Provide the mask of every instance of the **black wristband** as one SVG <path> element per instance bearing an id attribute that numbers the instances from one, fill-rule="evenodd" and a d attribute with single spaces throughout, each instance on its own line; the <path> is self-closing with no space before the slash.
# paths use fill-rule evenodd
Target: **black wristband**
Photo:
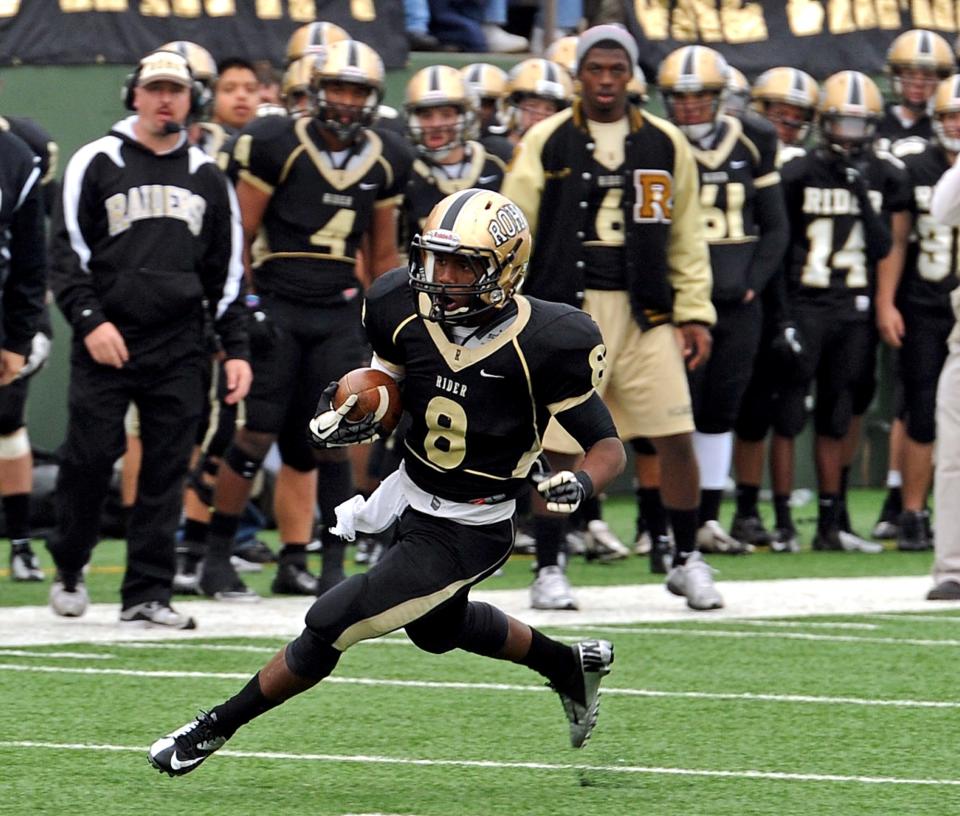
<path id="1" fill-rule="evenodd" d="M 584 492 L 584 498 L 589 498 L 593 496 L 594 485 L 591 478 L 585 471 L 579 470 L 574 475 L 576 479 L 580 484 Z"/>

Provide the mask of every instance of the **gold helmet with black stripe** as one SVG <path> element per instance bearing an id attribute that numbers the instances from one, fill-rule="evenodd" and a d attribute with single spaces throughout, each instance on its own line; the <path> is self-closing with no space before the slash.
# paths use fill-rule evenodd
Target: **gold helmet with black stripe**
<path id="1" fill-rule="evenodd" d="M 803 142 L 807 137 L 816 114 L 820 91 L 818 84 L 810 75 L 799 69 L 783 66 L 779 66 L 767 70 L 758 77 L 751 91 L 753 109 L 776 125 L 781 124 L 797 133 L 789 143 L 794 144 Z M 796 107 L 796 116 L 784 115 L 784 110 L 771 110 L 772 105 Z"/>
<path id="2" fill-rule="evenodd" d="M 406 86 L 404 107 L 407 121 L 406 126 L 408 138 L 418 152 L 431 160 L 441 160 L 475 135 L 479 101 L 459 70 L 445 65 L 437 65 L 424 68 L 414 74 Z M 442 127 L 425 125 L 422 118 L 428 108 L 449 107 L 457 110 L 457 120 L 455 125 Z M 443 145 L 430 146 L 426 143 L 434 139 L 424 139 L 427 128 L 431 131 L 443 130 L 448 139 Z"/>
<path id="3" fill-rule="evenodd" d="M 576 76 L 577 57 L 576 57 L 578 37 L 574 35 L 569 35 L 557 39 L 548 47 L 544 53 L 544 58 L 562 66 L 566 69 L 572 78 Z"/>
<path id="4" fill-rule="evenodd" d="M 340 26 L 329 22 L 320 21 L 306 24 L 296 29 L 288 40 L 286 52 L 286 65 L 309 54 L 322 54 L 331 43 L 350 39 L 350 35 Z"/>
<path id="5" fill-rule="evenodd" d="M 882 97 L 877 86 L 870 77 L 858 71 L 846 70 L 831 75 L 822 85 L 820 101 L 818 108 L 820 134 L 831 150 L 846 156 L 857 154 L 866 149 L 873 141 L 878 123 L 882 115 Z"/>
<path id="6" fill-rule="evenodd" d="M 283 74 L 281 85 L 281 95 L 287 114 L 294 118 L 314 115 L 316 111 L 315 93 L 313 87 L 313 80 L 318 58 L 318 54 L 308 54 L 295 60 L 289 64 Z"/>
<path id="7" fill-rule="evenodd" d="M 383 97 L 384 66 L 380 56 L 369 46 L 361 42 L 352 40 L 342 40 L 331 43 L 314 63 L 313 88 L 316 95 L 317 117 L 322 126 L 332 131 L 340 141 L 349 142 L 354 140 L 362 128 L 371 126 L 376 119 L 378 107 Z M 358 86 L 366 91 L 362 103 L 355 105 L 329 99 L 329 88 L 335 85 Z"/>
<path id="8" fill-rule="evenodd" d="M 738 69 L 728 64 L 729 75 L 726 85 L 726 95 L 724 105 L 724 112 L 734 116 L 741 117 L 746 111 L 750 101 L 751 87 L 745 75 Z"/>
<path id="9" fill-rule="evenodd" d="M 716 128 L 722 113 L 730 72 L 729 66 L 723 55 L 713 49 L 703 46 L 692 45 L 679 48 L 669 54 L 661 63 L 658 73 L 657 83 L 664 101 L 668 117 L 684 132 L 691 141 L 697 142 L 709 136 Z M 702 95 L 710 97 L 709 110 L 704 113 L 704 121 L 687 122 L 685 112 L 678 115 L 677 102 L 685 97 Z"/>
<path id="10" fill-rule="evenodd" d="M 573 81 L 565 69 L 556 63 L 540 58 L 530 58 L 515 65 L 508 74 L 507 100 L 508 112 L 508 130 L 521 134 L 530 126 L 524 124 L 520 109 L 523 102 L 529 99 L 540 99 L 552 103 L 557 111 L 568 107 L 572 101 L 574 92 Z"/>
<path id="11" fill-rule="evenodd" d="M 478 317 L 505 307 L 519 290 L 526 271 L 531 249 L 531 235 L 526 218 L 518 206 L 498 192 L 480 189 L 469 189 L 449 195 L 436 205 L 427 218 L 420 234 L 414 237 L 411 246 L 409 271 L 411 288 L 418 293 L 417 311 L 422 318 L 449 324 L 476 323 Z M 439 282 L 435 276 L 437 255 L 454 257 L 474 272 L 474 280 L 466 283 Z"/>
<path id="12" fill-rule="evenodd" d="M 191 41 L 183 40 L 169 42 L 161 46 L 157 50 L 175 52 L 186 60 L 196 85 L 193 96 L 192 117 L 203 117 L 209 115 L 213 100 L 214 87 L 218 78 L 217 64 L 212 55 L 207 49 Z"/>
<path id="13" fill-rule="evenodd" d="M 955 68 L 954 55 L 947 41 L 937 33 L 921 29 L 912 29 L 901 34 L 893 40 L 887 52 L 886 70 L 891 76 L 894 93 L 900 104 L 917 113 L 925 112 L 939 80 L 948 76 Z"/>
<path id="14" fill-rule="evenodd" d="M 626 88 L 628 99 L 632 105 L 641 106 L 649 100 L 648 85 L 644 72 L 639 65 L 635 65 L 632 77 L 628 83 Z"/>
<path id="15" fill-rule="evenodd" d="M 953 153 L 960 153 L 960 120 L 944 123 L 944 117 L 950 114 L 960 114 L 960 74 L 954 74 L 939 83 L 933 99 L 933 115 L 932 128 L 937 142 L 946 150 Z"/>
<path id="16" fill-rule="evenodd" d="M 504 101 L 507 90 L 508 76 L 506 72 L 497 66 L 489 63 L 472 63 L 461 68 L 461 72 L 467 84 L 479 101 L 479 108 L 483 126 L 499 125 L 504 113 Z"/>

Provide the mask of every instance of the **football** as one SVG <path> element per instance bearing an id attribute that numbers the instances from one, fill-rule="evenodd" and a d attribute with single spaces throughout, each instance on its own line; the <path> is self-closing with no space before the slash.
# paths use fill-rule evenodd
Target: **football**
<path id="1" fill-rule="evenodd" d="M 358 421 L 368 414 L 373 414 L 387 434 L 392 432 L 399 422 L 402 412 L 402 406 L 400 390 L 395 380 L 389 375 L 379 370 L 371 368 L 359 368 L 349 372 L 341 378 L 333 402 L 333 408 L 339 408 L 351 394 L 359 395 L 356 403 L 346 416 L 347 421 Z"/>

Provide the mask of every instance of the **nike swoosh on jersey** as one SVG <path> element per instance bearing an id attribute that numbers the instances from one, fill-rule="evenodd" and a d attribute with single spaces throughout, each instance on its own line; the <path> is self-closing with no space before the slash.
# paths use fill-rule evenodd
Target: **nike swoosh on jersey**
<path id="1" fill-rule="evenodd" d="M 497 378 L 501 379 L 506 377 L 503 375 L 488 372 L 481 368 L 480 373 L 481 377 L 492 378 Z"/>
<path id="2" fill-rule="evenodd" d="M 379 185 L 376 183 L 365 183 L 361 182 L 359 185 L 360 189 L 365 190 L 371 190 L 376 189 Z"/>
<path id="3" fill-rule="evenodd" d="M 478 176 L 478 183 L 485 184 L 497 180 L 497 174 L 485 176 Z"/>
<path id="4" fill-rule="evenodd" d="M 170 765 L 174 770 L 178 770 L 190 767 L 202 761 L 206 757 L 200 757 L 192 759 L 180 760 L 177 756 L 176 752 L 174 751 L 170 758 Z"/>

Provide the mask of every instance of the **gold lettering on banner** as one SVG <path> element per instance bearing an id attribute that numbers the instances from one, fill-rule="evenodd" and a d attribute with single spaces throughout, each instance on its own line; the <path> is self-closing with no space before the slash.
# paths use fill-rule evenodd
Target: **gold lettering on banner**
<path id="1" fill-rule="evenodd" d="M 647 39 L 654 40 L 664 40 L 668 37 L 669 19 L 668 0 L 634 0 L 634 9 L 637 20 Z"/>
<path id="2" fill-rule="evenodd" d="M 235 16 L 236 12 L 235 0 L 206 0 L 205 7 L 207 15 L 211 17 L 224 17 Z"/>
<path id="3" fill-rule="evenodd" d="M 758 3 L 742 3 L 737 0 L 723 0 L 721 11 L 721 22 L 725 40 L 730 43 L 740 43 L 760 41 L 768 40 L 768 32 L 762 6 Z"/>
<path id="4" fill-rule="evenodd" d="M 177 17 L 192 18 L 200 17 L 202 10 L 200 0 L 172 0 L 172 9 L 173 15 Z"/>
<path id="5" fill-rule="evenodd" d="M 851 0 L 830 0 L 828 7 L 828 25 L 830 33 L 837 34 L 849 33 L 856 30 L 856 26 L 854 22 L 852 13 Z"/>
<path id="6" fill-rule="evenodd" d="M 124 12 L 128 10 L 128 0 L 60 0 L 60 10 L 65 13 L 72 13 L 93 11 L 104 12 Z"/>
<path id="7" fill-rule="evenodd" d="M 313 22 L 316 18 L 316 5 L 314 0 L 289 0 L 288 7 L 289 16 L 292 21 L 299 22 Z"/>
<path id="8" fill-rule="evenodd" d="M 350 8 L 352 17 L 360 22 L 373 22 L 376 18 L 376 12 L 374 4 L 374 0 L 350 0 Z"/>
<path id="9" fill-rule="evenodd" d="M 170 7 L 167 0 L 141 0 L 140 7 L 140 12 L 143 16 L 166 17 L 170 17 Z"/>
<path id="10" fill-rule="evenodd" d="M 280 0 L 256 0 L 255 7 L 255 14 L 260 19 L 283 19 L 283 13 Z"/>
<path id="11" fill-rule="evenodd" d="M 857 28 L 862 30 L 877 28 L 878 24 L 875 7 L 873 0 L 854 0 L 854 17 Z"/>
<path id="12" fill-rule="evenodd" d="M 950 0 L 934 0 L 933 5 L 933 28 L 939 30 L 953 31 L 956 30 L 956 22 L 954 14 L 954 3 Z"/>
<path id="13" fill-rule="evenodd" d="M 900 12 L 898 0 L 877 0 L 876 4 L 879 28 L 889 30 L 896 30 L 901 27 Z"/>
<path id="14" fill-rule="evenodd" d="M 7 17 L 13 17 L 18 14 L 20 5 L 19 0 L 0 0 L 0 18 Z"/>
<path id="15" fill-rule="evenodd" d="M 933 16 L 930 4 L 927 0 L 913 0 L 909 4 L 911 7 L 913 27 L 918 28 L 922 28 L 927 29 L 932 27 L 933 23 Z M 901 1 L 901 6 L 905 6 L 906 4 Z"/>
<path id="16" fill-rule="evenodd" d="M 719 17 L 714 3 L 707 0 L 687 0 L 687 2 L 678 2 L 674 10 L 673 37 L 678 40 L 701 40 L 705 42 L 716 42 L 722 39 Z"/>
<path id="17" fill-rule="evenodd" d="M 825 13 L 823 4 L 814 0 L 788 0 L 786 9 L 789 25 L 793 34 L 797 37 L 818 35 L 822 32 Z"/>
<path id="18" fill-rule="evenodd" d="M 672 38 L 681 41 L 719 42 L 738 43 L 766 40 L 768 35 L 762 5 L 758 3 L 745 3 L 741 0 L 680 0 L 673 9 L 669 27 Z M 646 31 L 648 37 L 655 38 L 653 30 L 659 31 L 666 20 L 661 20 L 657 10 L 651 9 L 650 5 L 636 1 L 638 20 L 650 22 L 652 27 Z"/>

